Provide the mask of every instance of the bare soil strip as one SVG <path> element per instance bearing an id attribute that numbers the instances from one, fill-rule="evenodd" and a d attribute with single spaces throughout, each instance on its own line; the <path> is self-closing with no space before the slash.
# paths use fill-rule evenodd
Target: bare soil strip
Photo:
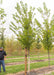
<path id="1" fill-rule="evenodd" d="M 36 69 L 34 69 L 30 71 L 30 75 L 42 75 L 51 74 L 49 73 L 54 72 L 54 66 L 49 66 L 51 67 L 44 67 Z M 19 72 L 14 74 L 6 74 L 9 75 L 24 75 L 24 71 L 21 71 L 23 72 Z M 26 74 L 28 75 L 28 73 Z"/>

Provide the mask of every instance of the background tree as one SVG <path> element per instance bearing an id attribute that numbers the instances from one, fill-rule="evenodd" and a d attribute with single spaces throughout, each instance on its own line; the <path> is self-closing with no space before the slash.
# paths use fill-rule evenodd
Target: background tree
<path id="1" fill-rule="evenodd" d="M 52 26 L 51 23 L 52 25 L 52 20 L 50 21 L 49 17 L 50 19 L 50 10 L 48 9 L 47 8 L 45 3 L 43 3 L 43 8 L 45 10 L 42 10 L 42 8 L 39 7 L 37 10 L 39 11 L 43 19 L 42 25 L 36 18 L 35 20 L 37 25 L 41 28 L 42 32 L 42 42 L 44 46 L 44 48 L 48 51 L 48 55 L 49 65 L 50 67 L 50 56 L 49 52 L 52 48 L 52 36 L 53 38 L 52 29 L 51 31 Z M 53 20 L 54 22 L 54 19 Z"/>
<path id="2" fill-rule="evenodd" d="M 40 50 L 39 50 L 41 47 L 41 43 L 42 37 L 41 39 L 42 32 L 41 28 L 40 30 L 38 23 L 37 26 L 35 30 L 36 34 L 36 41 L 35 41 L 36 43 L 35 48 L 38 50 L 37 53 L 39 59 L 39 54 Z M 35 18 L 34 25 L 36 24 L 36 20 Z"/>
<path id="3" fill-rule="evenodd" d="M 4 9 L 0 8 L 0 39 L 2 42 L 1 43 L 1 47 L 4 47 L 4 30 L 5 32 L 4 24 L 6 21 L 5 22 L 4 18 L 6 15 Z"/>
<path id="4" fill-rule="evenodd" d="M 16 56 L 15 55 L 17 56 L 24 55 L 22 54 L 23 50 L 22 52 L 22 47 L 18 40 L 17 41 L 13 35 L 10 37 L 6 37 L 5 40 L 6 38 L 5 43 L 5 49 L 8 55 L 14 56 L 12 55 Z M 21 52 L 20 53 L 20 51 L 21 51 Z"/>
<path id="5" fill-rule="evenodd" d="M 38 34 L 36 41 L 36 49 L 38 49 L 38 54 L 37 52 L 38 56 L 38 60 L 39 59 L 39 55 L 41 46 L 40 42 L 41 42 L 40 36 Z"/>
<path id="6" fill-rule="evenodd" d="M 34 10 L 35 8 L 30 7 L 29 11 L 26 3 L 24 5 L 22 1 L 20 1 L 20 5 L 18 2 L 17 5 L 15 8 L 17 11 L 14 15 L 13 13 L 13 19 L 15 20 L 17 24 L 15 24 L 12 22 L 11 21 L 10 29 L 16 34 L 17 38 L 24 47 L 25 49 L 25 75 L 27 75 L 27 52 L 28 50 L 28 55 L 29 57 L 29 53 L 31 45 L 34 41 L 35 39 L 35 35 L 33 22 L 34 14 L 35 16 Z M 19 27 L 19 25 L 20 25 L 20 26 Z"/>
<path id="7" fill-rule="evenodd" d="M 4 0 L 0 0 L 1 5 L 2 3 L 2 1 Z"/>

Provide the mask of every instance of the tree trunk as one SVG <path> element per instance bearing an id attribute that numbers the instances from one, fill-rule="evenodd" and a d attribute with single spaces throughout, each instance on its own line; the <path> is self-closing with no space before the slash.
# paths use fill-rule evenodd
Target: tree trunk
<path id="1" fill-rule="evenodd" d="M 2 40 L 1 47 L 5 48 L 4 47 L 4 32 L 2 30 L 1 39 Z"/>
<path id="2" fill-rule="evenodd" d="M 25 75 L 27 75 L 27 48 L 25 48 Z"/>
<path id="3" fill-rule="evenodd" d="M 49 69 L 50 67 L 50 54 L 48 49 L 48 59 Z"/>
<path id="4" fill-rule="evenodd" d="M 39 52 L 40 54 L 39 49 L 37 55 L 38 53 L 38 59 L 40 59 Z"/>
<path id="5" fill-rule="evenodd" d="M 30 53 L 28 49 L 28 74 L 30 75 Z"/>

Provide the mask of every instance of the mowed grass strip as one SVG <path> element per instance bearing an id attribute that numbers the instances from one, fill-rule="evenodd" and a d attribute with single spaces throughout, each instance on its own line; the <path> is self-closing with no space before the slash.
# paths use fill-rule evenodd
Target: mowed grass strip
<path id="1" fill-rule="evenodd" d="M 54 75 L 54 72 L 49 73 L 51 74 L 45 74 L 48 75 Z"/>
<path id="2" fill-rule="evenodd" d="M 24 64 L 20 65 L 8 66 L 6 68 L 6 73 L 2 72 L 1 74 L 0 72 L 0 75 L 5 75 L 11 73 L 16 73 L 22 71 L 24 71 L 25 65 Z M 35 69 L 48 66 L 48 61 L 46 62 L 42 62 L 32 63 L 31 62 L 30 67 L 31 71 L 33 69 Z M 54 65 L 54 61 L 50 61 L 50 65 Z"/>
<path id="3" fill-rule="evenodd" d="M 9 59 L 4 61 L 6 62 L 4 63 L 10 63 L 17 62 L 21 62 L 25 60 L 23 59 Z"/>
<path id="4" fill-rule="evenodd" d="M 19 58 L 21 59 L 11 59 L 5 60 L 5 63 L 9 63 L 16 62 L 20 62 L 24 61 L 24 58 Z M 38 57 L 33 57 L 29 59 L 32 61 L 36 60 L 41 60 L 48 59 L 48 57 L 41 57 L 38 59 Z M 54 58 L 54 56 L 50 56 L 51 59 Z"/>
<path id="5" fill-rule="evenodd" d="M 24 55 L 22 56 L 7 56 L 7 58 L 15 58 L 24 57 Z M 48 56 L 47 52 L 45 55 L 45 53 L 43 54 L 39 54 L 39 56 Z M 36 55 L 32 55 L 31 53 L 30 57 L 38 57 L 37 53 Z M 51 53 L 50 55 L 54 56 L 54 54 Z"/>
<path id="6" fill-rule="evenodd" d="M 7 56 L 7 58 L 16 58 L 23 57 L 25 56 Z"/>

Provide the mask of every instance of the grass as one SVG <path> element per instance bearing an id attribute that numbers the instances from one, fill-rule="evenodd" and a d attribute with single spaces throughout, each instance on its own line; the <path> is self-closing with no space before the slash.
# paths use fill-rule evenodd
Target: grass
<path id="1" fill-rule="evenodd" d="M 30 58 L 30 60 L 38 60 L 48 59 L 48 57 L 46 55 L 45 57 L 41 57 L 38 59 L 38 57 L 34 58 Z M 50 56 L 51 59 L 54 58 L 54 56 Z"/>
<path id="2" fill-rule="evenodd" d="M 7 56 L 7 58 L 16 58 L 23 57 L 25 56 Z"/>
<path id="3" fill-rule="evenodd" d="M 24 61 L 24 59 L 9 59 L 4 61 L 6 62 L 4 63 L 7 63 L 18 62 Z"/>
<path id="4" fill-rule="evenodd" d="M 50 73 L 52 74 L 48 74 L 50 75 L 54 75 L 54 72 Z"/>
<path id="5" fill-rule="evenodd" d="M 6 63 L 18 62 L 24 61 L 24 58 L 19 58 L 21 59 L 11 59 L 5 60 L 5 64 Z M 32 56 L 34 57 L 30 58 L 31 62 L 33 60 L 39 60 L 48 59 L 48 57 L 40 57 L 40 59 L 37 58 L 39 57 Z M 54 56 L 50 56 L 50 58 L 54 58 Z"/>
<path id="6" fill-rule="evenodd" d="M 7 56 L 7 58 L 14 58 L 23 57 L 25 56 Z M 38 55 L 30 55 L 30 57 L 34 57 Z M 41 54 L 43 55 L 39 55 L 41 56 L 48 55 L 46 54 Z"/>
<path id="7" fill-rule="evenodd" d="M 24 67 L 25 67 L 23 63 L 22 65 L 18 65 L 10 66 L 6 66 L 6 71 L 8 72 L 4 73 L 5 72 L 0 73 L 0 75 L 5 75 L 11 73 L 16 73 L 22 71 L 24 71 Z M 30 68 L 33 69 L 44 67 L 48 66 L 48 62 L 38 62 L 36 63 L 31 63 Z M 51 61 L 50 64 L 53 65 L 54 65 L 54 61 Z"/>
<path id="8" fill-rule="evenodd" d="M 45 74 L 48 75 L 54 75 L 54 72 L 49 73 L 51 74 Z"/>

